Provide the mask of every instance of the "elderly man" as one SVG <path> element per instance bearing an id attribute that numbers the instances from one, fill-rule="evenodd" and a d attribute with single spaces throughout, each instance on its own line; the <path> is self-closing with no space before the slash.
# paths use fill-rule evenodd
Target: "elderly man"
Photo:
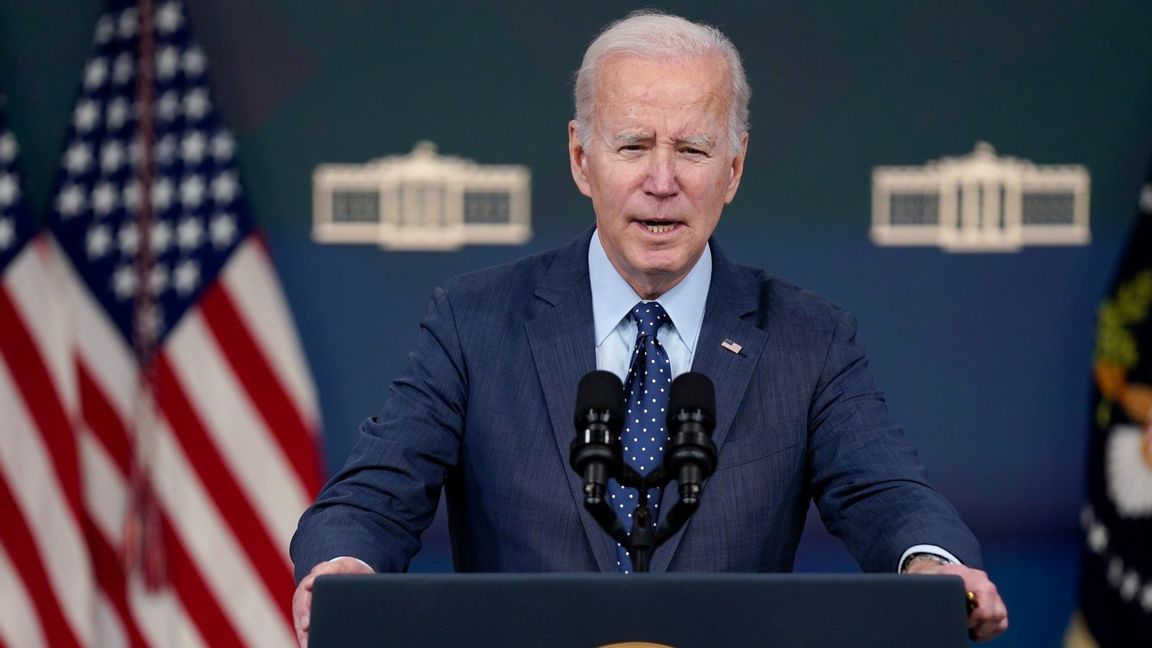
<path id="1" fill-rule="evenodd" d="M 575 84 L 576 117 L 568 129 L 571 170 L 578 189 L 592 201 L 596 227 L 566 247 L 453 279 L 435 291 L 410 360 L 381 414 L 365 422 L 349 461 L 302 518 L 291 548 L 299 580 L 293 610 L 302 642 L 306 638 L 312 584 L 316 575 L 403 570 L 420 546 L 419 535 L 431 523 L 442 487 L 447 493 L 455 566 L 460 571 L 629 571 L 631 556 L 604 533 L 582 506 L 582 484 L 567 463 L 577 382 L 594 368 L 614 372 L 628 383 L 637 409 L 623 432 L 626 460 L 641 474 L 659 464 L 665 441 L 661 394 L 670 377 L 693 369 L 716 382 L 718 465 L 692 521 L 652 555 L 651 571 L 790 571 L 809 503 L 814 498 L 827 527 L 844 541 L 865 570 L 958 574 L 975 598 L 969 629 L 978 640 L 995 636 L 1007 627 L 1006 607 L 980 565 L 979 546 L 951 506 L 930 486 L 867 371 L 852 315 L 819 297 L 726 258 L 710 238 L 741 181 L 747 149 L 748 87 L 737 51 L 720 31 L 673 16 L 640 11 L 610 26 L 589 46 Z M 636 493 L 612 482 L 612 502 L 624 517 Z"/>

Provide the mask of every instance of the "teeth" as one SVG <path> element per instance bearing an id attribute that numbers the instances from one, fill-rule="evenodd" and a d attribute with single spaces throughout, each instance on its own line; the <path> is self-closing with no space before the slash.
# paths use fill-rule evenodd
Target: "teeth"
<path id="1" fill-rule="evenodd" d="M 663 224 L 657 225 L 645 224 L 646 228 L 651 232 L 656 233 L 663 233 L 669 231 L 674 228 L 672 224 Z"/>

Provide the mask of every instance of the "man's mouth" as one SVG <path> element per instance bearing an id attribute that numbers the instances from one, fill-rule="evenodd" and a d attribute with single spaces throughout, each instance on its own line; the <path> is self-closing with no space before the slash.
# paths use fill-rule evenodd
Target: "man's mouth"
<path id="1" fill-rule="evenodd" d="M 676 226 L 676 222 L 658 221 L 639 221 L 650 233 L 661 234 L 673 230 Z"/>

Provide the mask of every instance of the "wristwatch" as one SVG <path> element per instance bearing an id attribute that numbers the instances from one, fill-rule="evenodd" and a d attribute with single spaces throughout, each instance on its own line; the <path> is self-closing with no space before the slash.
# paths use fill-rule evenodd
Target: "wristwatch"
<path id="1" fill-rule="evenodd" d="M 933 553 L 921 552 L 911 554 L 905 559 L 900 568 L 901 573 L 905 572 L 912 563 L 917 560 L 927 560 L 942 565 L 951 565 L 953 562 L 942 556 Z"/>

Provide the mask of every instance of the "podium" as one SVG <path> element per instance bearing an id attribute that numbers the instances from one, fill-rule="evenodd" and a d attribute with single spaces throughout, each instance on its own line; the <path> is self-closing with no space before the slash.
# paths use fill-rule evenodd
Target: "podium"
<path id="1" fill-rule="evenodd" d="M 316 648 L 368 646 L 535 646 L 591 648 L 629 642 L 646 642 L 679 648 L 729 646 L 824 647 L 833 646 L 940 647 L 967 646 L 965 594 L 961 579 L 949 576 L 785 574 L 384 574 L 320 577 L 315 583 L 309 644 Z"/>

